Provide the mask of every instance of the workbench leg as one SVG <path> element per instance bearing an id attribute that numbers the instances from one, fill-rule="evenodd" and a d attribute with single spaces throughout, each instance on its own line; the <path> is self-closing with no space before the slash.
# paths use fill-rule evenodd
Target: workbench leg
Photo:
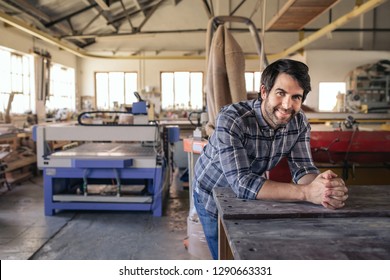
<path id="1" fill-rule="evenodd" d="M 221 260 L 233 260 L 234 258 L 228 241 L 226 235 L 222 221 L 219 215 L 218 217 L 218 258 Z"/>
<path id="2" fill-rule="evenodd" d="M 161 168 L 157 168 L 155 172 L 156 172 L 155 177 L 153 183 L 154 184 L 153 201 L 152 206 L 153 216 L 162 216 L 162 209 L 163 187 L 162 174 L 162 170 Z"/>
<path id="3" fill-rule="evenodd" d="M 47 176 L 46 174 L 46 170 L 43 170 L 44 174 L 44 210 L 45 216 L 53 216 L 55 213 L 55 209 L 53 209 L 53 179 L 51 176 Z"/>

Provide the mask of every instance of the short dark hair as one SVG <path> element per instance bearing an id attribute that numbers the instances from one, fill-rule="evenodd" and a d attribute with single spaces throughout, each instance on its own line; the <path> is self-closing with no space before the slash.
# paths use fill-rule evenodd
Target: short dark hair
<path id="1" fill-rule="evenodd" d="M 261 78 L 261 85 L 264 85 L 267 95 L 268 95 L 274 85 L 276 79 L 280 73 L 285 73 L 293 77 L 304 91 L 303 94 L 302 103 L 306 98 L 307 94 L 311 91 L 310 77 L 308 73 L 309 69 L 307 65 L 301 62 L 295 60 L 287 59 L 280 59 L 267 66 L 263 72 Z M 259 94 L 259 98 L 261 98 L 261 94 Z"/>

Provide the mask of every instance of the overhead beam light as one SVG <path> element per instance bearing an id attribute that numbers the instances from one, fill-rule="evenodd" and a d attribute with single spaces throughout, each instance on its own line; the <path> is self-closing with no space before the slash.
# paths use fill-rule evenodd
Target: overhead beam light
<path id="1" fill-rule="evenodd" d="M 106 10 L 106 11 L 110 9 L 109 6 L 109 0 L 95 0 L 95 1 L 99 6 L 101 9 Z"/>

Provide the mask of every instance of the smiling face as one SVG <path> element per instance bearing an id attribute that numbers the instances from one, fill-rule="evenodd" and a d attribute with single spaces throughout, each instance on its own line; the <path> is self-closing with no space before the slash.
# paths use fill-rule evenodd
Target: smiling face
<path id="1" fill-rule="evenodd" d="M 268 94 L 266 91 L 264 85 L 261 86 L 261 96 L 263 101 L 261 105 L 261 109 L 265 120 L 271 127 L 275 129 L 282 125 L 286 124 L 298 113 L 301 108 L 304 90 L 300 86 L 298 82 L 291 76 L 281 72 L 276 79 L 273 87 Z"/>

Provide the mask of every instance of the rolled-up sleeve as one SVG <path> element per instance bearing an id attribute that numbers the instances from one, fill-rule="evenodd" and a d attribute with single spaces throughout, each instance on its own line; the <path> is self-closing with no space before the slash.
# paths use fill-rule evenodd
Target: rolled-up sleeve
<path id="1" fill-rule="evenodd" d="M 318 174 L 320 173 L 318 169 L 314 164 L 311 153 L 310 142 L 310 123 L 303 121 L 300 127 L 300 133 L 296 142 L 288 158 L 289 166 L 291 171 L 293 183 L 298 183 L 299 179 L 308 174 Z"/>

